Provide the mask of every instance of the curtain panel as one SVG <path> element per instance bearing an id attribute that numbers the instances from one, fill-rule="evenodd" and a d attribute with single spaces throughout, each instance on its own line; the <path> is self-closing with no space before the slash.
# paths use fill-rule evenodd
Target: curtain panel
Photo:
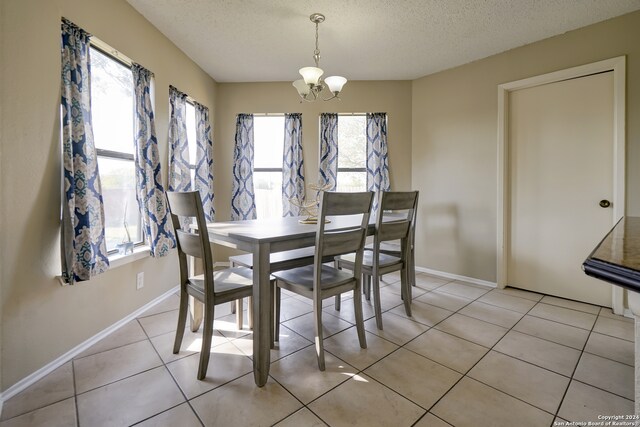
<path id="1" fill-rule="evenodd" d="M 378 193 L 381 191 L 390 191 L 390 187 L 387 147 L 387 118 L 386 113 L 367 113 L 366 120 L 367 154 L 366 168 L 367 170 L 367 190 Z M 375 195 L 372 209 L 372 213 L 377 211 L 379 200 L 379 194 Z"/>
<path id="2" fill-rule="evenodd" d="M 337 187 L 338 151 L 338 113 L 322 113 L 320 116 L 320 154 L 319 183 L 321 186 L 330 185 L 329 191 L 336 191 Z"/>
<path id="3" fill-rule="evenodd" d="M 151 72 L 138 64 L 133 64 L 132 68 L 135 90 L 135 101 L 134 130 L 137 197 L 146 236 L 151 249 L 151 256 L 156 257 L 165 256 L 176 244 L 174 233 L 170 224 L 165 194 L 163 187 L 160 182 L 161 176 L 158 148 L 151 97 Z"/>
<path id="4" fill-rule="evenodd" d="M 91 120 L 90 75 L 90 35 L 63 17 L 61 28 L 61 96 L 62 134 L 62 194 L 61 255 L 62 277 L 65 282 L 71 284 L 81 281 L 85 281 L 107 270 L 109 266 L 105 238 L 105 222 L 103 201 Z"/>
<path id="5" fill-rule="evenodd" d="M 231 205 L 231 220 L 237 220 L 256 219 L 255 196 L 253 182 L 254 154 L 254 139 L 253 118 L 253 114 L 238 114 L 236 122 L 235 147 L 234 152 L 232 196 Z"/>
<path id="6" fill-rule="evenodd" d="M 197 147 L 196 156 L 195 189 L 200 193 L 206 221 L 213 222 L 215 218 L 214 197 L 214 191 L 213 182 L 214 178 L 213 171 L 213 150 L 212 129 L 209 117 L 209 109 L 198 103 L 194 103 L 195 107 L 196 133 L 196 139 Z"/>
<path id="7" fill-rule="evenodd" d="M 292 113 L 290 114 L 285 114 L 284 129 L 284 138 L 282 188 L 282 194 L 283 216 L 298 216 L 301 214 L 299 206 L 291 203 L 291 199 L 295 199 L 302 203 L 305 198 L 305 186 L 302 137 L 302 113 Z"/>
<path id="8" fill-rule="evenodd" d="M 178 191 L 182 192 L 191 190 L 191 181 L 189 151 L 186 120 L 186 101 L 187 95 L 178 90 L 174 87 L 170 85 L 169 90 L 170 116 L 168 134 L 169 150 L 169 157 L 168 161 L 169 169 L 169 191 Z"/>

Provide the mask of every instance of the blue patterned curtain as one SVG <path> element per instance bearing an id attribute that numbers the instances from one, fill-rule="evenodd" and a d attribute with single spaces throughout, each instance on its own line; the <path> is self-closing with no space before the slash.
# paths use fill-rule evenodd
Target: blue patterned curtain
<path id="1" fill-rule="evenodd" d="M 284 129 L 284 141 L 282 191 L 283 216 L 300 216 L 300 211 L 299 207 L 291 203 L 289 199 L 296 199 L 302 202 L 305 197 L 305 184 L 303 158 L 302 133 L 302 113 L 293 113 L 291 114 L 285 114 Z"/>
<path id="2" fill-rule="evenodd" d="M 164 190 L 160 182 L 161 174 L 151 95 L 151 72 L 138 64 L 133 64 L 132 68 L 135 90 L 135 116 L 134 121 L 136 178 L 137 197 L 146 236 L 151 249 L 151 256 L 160 257 L 166 255 L 171 248 L 175 247 L 175 236 L 170 225 Z"/>
<path id="3" fill-rule="evenodd" d="M 256 219 L 255 197 L 253 182 L 254 150 L 254 139 L 253 118 L 253 114 L 241 114 L 237 115 L 234 155 L 232 196 L 231 205 L 231 220 L 237 220 Z"/>
<path id="4" fill-rule="evenodd" d="M 376 192 L 385 191 L 390 191 L 389 166 L 388 168 L 386 113 L 367 113 L 367 121 L 366 125 L 367 133 L 367 190 Z M 376 212 L 378 205 L 378 195 L 375 196 L 372 208 L 372 212 Z"/>
<path id="5" fill-rule="evenodd" d="M 107 270 L 109 266 L 105 240 L 105 229 L 104 208 L 91 120 L 89 44 L 90 35 L 64 18 L 61 27 L 62 42 L 61 47 L 62 70 L 61 75 L 62 152 L 63 174 L 63 193 L 61 239 L 62 276 L 64 281 L 71 284 L 80 281 L 85 281 Z"/>
<path id="6" fill-rule="evenodd" d="M 331 185 L 330 191 L 336 191 L 337 187 L 338 151 L 338 114 L 334 113 L 322 113 L 320 117 L 320 162 L 319 177 L 320 185 Z"/>
<path id="7" fill-rule="evenodd" d="M 186 115 L 186 99 L 187 95 L 181 92 L 171 85 L 169 89 L 170 117 L 168 134 L 169 150 L 169 157 L 168 161 L 169 169 L 169 191 L 191 191 L 191 181 L 189 151 L 187 136 Z"/>
<path id="8" fill-rule="evenodd" d="M 210 123 L 208 108 L 198 103 L 194 103 L 195 109 L 197 151 L 196 156 L 195 188 L 200 194 L 202 201 L 206 221 L 213 222 L 215 218 L 213 181 L 213 150 L 212 131 Z"/>

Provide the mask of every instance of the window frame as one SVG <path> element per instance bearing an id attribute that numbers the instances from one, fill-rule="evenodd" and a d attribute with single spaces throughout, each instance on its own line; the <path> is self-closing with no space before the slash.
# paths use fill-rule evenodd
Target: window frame
<path id="1" fill-rule="evenodd" d="M 89 48 L 94 49 L 115 62 L 129 69 L 134 62 L 127 57 L 97 38 L 91 37 Z M 99 148 L 96 147 L 96 154 L 97 158 L 101 157 L 105 159 L 131 161 L 135 165 L 135 154 Z M 143 247 L 147 245 L 145 237 L 146 233 L 143 225 L 142 216 L 139 211 L 138 218 L 138 230 L 140 230 L 140 240 L 133 242 L 135 248 Z M 121 253 L 115 248 L 107 251 L 109 257 Z M 130 141 L 134 144 L 134 141 Z M 132 110 L 132 115 L 134 114 Z"/>

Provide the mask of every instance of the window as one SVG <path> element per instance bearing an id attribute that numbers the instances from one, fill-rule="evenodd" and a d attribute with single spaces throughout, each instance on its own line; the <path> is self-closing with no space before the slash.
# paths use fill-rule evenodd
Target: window
<path id="1" fill-rule="evenodd" d="M 92 46 L 90 55 L 92 120 L 95 144 L 97 151 L 105 214 L 105 237 L 107 250 L 110 254 L 118 251 L 118 244 L 130 241 L 137 245 L 142 243 L 143 235 L 140 215 L 136 197 L 134 154 L 134 85 L 131 69 L 123 63 Z"/>
<path id="2" fill-rule="evenodd" d="M 189 164 L 192 187 L 192 190 L 195 190 L 196 155 L 197 151 L 196 130 L 195 107 L 193 103 L 187 100 L 186 105 L 186 116 L 185 118 L 186 122 L 188 146 L 189 158 Z"/>
<path id="3" fill-rule="evenodd" d="M 284 116 L 254 116 L 254 171 L 253 175 L 257 218 L 262 219 L 269 218 L 282 217 L 283 212 L 282 203 L 282 170 L 284 143 Z"/>
<path id="4" fill-rule="evenodd" d="M 338 160 L 337 191 L 350 192 L 366 191 L 366 115 L 338 115 Z"/>

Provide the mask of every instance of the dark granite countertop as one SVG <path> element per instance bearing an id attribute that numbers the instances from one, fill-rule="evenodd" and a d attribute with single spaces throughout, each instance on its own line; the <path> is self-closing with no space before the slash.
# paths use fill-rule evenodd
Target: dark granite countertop
<path id="1" fill-rule="evenodd" d="M 582 265 L 586 274 L 640 293 L 640 217 L 624 217 L 617 223 L 592 252 Z"/>

